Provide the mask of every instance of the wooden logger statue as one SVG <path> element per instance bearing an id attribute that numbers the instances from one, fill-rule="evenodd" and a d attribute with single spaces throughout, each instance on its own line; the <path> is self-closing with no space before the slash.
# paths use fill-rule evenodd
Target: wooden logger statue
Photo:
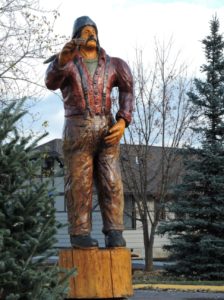
<path id="1" fill-rule="evenodd" d="M 125 129 L 131 122 L 133 107 L 133 80 L 131 72 L 127 64 L 121 58 L 110 57 L 100 45 L 96 23 L 87 16 L 83 16 L 75 19 L 71 40 L 65 44 L 60 53 L 53 56 L 45 62 L 50 63 L 46 72 L 45 82 L 48 89 L 53 90 L 60 89 L 63 97 L 65 117 L 63 135 L 63 149 L 66 169 L 65 182 L 65 193 L 68 215 L 70 240 L 73 249 L 84 250 L 98 249 L 98 240 L 91 238 L 91 228 L 92 222 L 91 218 L 93 185 L 94 180 L 96 184 L 99 203 L 103 221 L 103 232 L 105 236 L 105 247 L 111 249 L 124 248 L 126 243 L 122 233 L 124 228 L 123 223 L 124 196 L 119 161 L 119 144 Z M 119 109 L 114 120 L 111 110 L 111 92 L 114 87 L 118 87 L 119 97 Z"/>

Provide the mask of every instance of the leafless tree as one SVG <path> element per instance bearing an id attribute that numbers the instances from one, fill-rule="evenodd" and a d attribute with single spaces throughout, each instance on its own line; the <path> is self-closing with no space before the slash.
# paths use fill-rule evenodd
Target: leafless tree
<path id="1" fill-rule="evenodd" d="M 39 80 L 43 59 L 49 55 L 55 53 L 54 48 L 61 42 L 61 37 L 53 34 L 53 25 L 58 16 L 58 11 L 43 11 L 39 5 L 38 0 L 0 0 L 0 93 L 0 105 L 4 105 L 11 100 L 17 101 L 19 99 L 26 97 L 34 97 L 38 90 L 37 86 L 41 86 L 43 79 Z"/>
<path id="2" fill-rule="evenodd" d="M 185 143 L 189 143 L 191 138 L 188 131 L 190 120 L 191 112 L 186 93 L 189 90 L 191 83 L 187 75 L 187 69 L 185 65 L 180 63 L 180 55 L 174 52 L 172 39 L 166 44 L 161 44 L 155 40 L 155 61 L 153 67 L 146 67 L 143 58 L 143 51 L 136 50 L 136 57 L 133 72 L 135 83 L 135 97 L 136 101 L 133 121 L 126 131 L 124 139 L 125 147 L 125 153 L 121 158 L 122 167 L 126 189 L 128 189 L 132 196 L 136 205 L 137 217 L 142 225 L 144 239 L 145 253 L 145 269 L 150 272 L 153 268 L 153 248 L 155 235 L 157 226 L 160 220 L 164 215 L 165 203 L 173 199 L 172 187 L 179 179 L 182 167 L 181 162 L 180 147 Z"/>

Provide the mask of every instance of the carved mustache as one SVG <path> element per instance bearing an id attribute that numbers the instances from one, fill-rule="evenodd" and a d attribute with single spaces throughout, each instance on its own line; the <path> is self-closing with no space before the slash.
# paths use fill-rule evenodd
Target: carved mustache
<path id="1" fill-rule="evenodd" d="M 97 42 L 97 41 L 93 35 L 92 35 L 89 37 L 88 38 L 86 41 L 86 44 L 90 41 L 92 40 L 96 42 Z"/>

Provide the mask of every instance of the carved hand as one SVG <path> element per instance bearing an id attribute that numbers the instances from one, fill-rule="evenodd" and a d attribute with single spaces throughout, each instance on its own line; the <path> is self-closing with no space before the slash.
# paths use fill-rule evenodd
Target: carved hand
<path id="1" fill-rule="evenodd" d="M 119 143 L 124 133 L 125 127 L 125 123 L 124 119 L 120 118 L 117 122 L 109 131 L 109 135 L 106 136 L 105 139 L 106 144 L 111 145 L 115 145 Z"/>
<path id="2" fill-rule="evenodd" d="M 62 66 L 69 62 L 70 61 L 74 59 L 75 54 L 76 46 L 81 45 L 85 45 L 86 41 L 82 39 L 72 39 L 72 40 L 66 43 L 59 54 L 59 65 Z"/>

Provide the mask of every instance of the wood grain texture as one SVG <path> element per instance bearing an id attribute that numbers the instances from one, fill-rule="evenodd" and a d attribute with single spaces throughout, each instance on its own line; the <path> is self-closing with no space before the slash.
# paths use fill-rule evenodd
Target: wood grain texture
<path id="1" fill-rule="evenodd" d="M 59 252 L 59 265 L 63 268 L 70 269 L 76 266 L 78 273 L 77 277 L 71 277 L 69 282 L 70 290 L 68 298 L 79 299 L 101 299 L 127 297 L 133 295 L 131 275 L 131 255 L 129 250 L 125 248 L 107 249 L 99 249 L 90 249 L 86 250 L 82 249 L 64 249 Z"/>
<path id="2" fill-rule="evenodd" d="M 116 248 L 110 250 L 111 260 L 111 270 L 112 278 L 113 292 L 116 297 L 121 297 L 125 295 L 130 295 L 130 293 L 133 294 L 132 286 L 131 273 L 131 265 L 130 252 L 123 248 Z"/>
<path id="3" fill-rule="evenodd" d="M 64 250 L 59 252 L 59 265 L 61 268 L 70 270 L 75 267 L 74 266 L 72 254 L 72 249 L 64 249 Z M 75 285 L 74 276 L 71 276 L 69 279 L 69 286 L 70 290 L 74 290 L 75 289 Z"/>

